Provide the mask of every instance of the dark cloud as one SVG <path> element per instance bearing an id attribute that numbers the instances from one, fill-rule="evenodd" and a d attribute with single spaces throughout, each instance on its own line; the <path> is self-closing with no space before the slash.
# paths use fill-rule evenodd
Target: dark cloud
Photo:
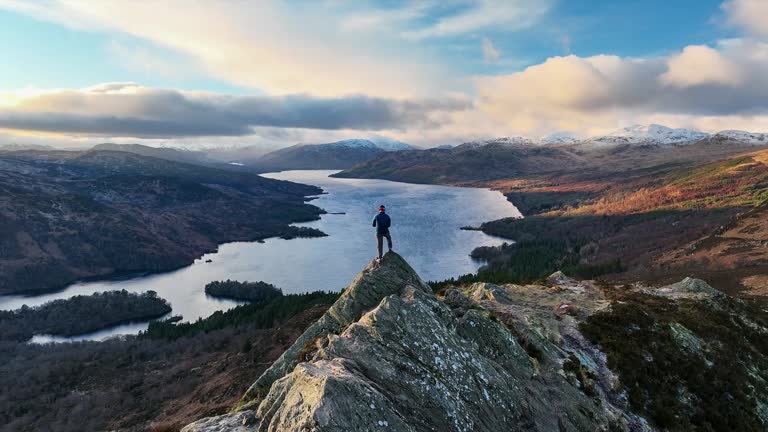
<path id="1" fill-rule="evenodd" d="M 320 98 L 303 95 L 273 97 L 267 96 L 229 96 L 205 93 L 186 93 L 178 91 L 142 88 L 131 83 L 109 83 L 81 91 L 71 90 L 47 93 L 24 99 L 16 106 L 0 111 L 0 128 L 73 134 L 120 136 L 143 138 L 163 138 L 201 136 L 238 136 L 251 134 L 254 127 L 301 128 L 330 130 L 345 129 L 376 131 L 388 129 L 428 128 L 438 126 L 443 113 L 471 108 L 471 103 L 465 100 L 451 99 L 402 100 L 356 96 L 333 98 Z"/>

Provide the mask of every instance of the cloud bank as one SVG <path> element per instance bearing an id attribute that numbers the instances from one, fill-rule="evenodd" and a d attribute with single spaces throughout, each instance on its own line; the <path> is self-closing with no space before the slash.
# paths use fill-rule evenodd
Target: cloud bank
<path id="1" fill-rule="evenodd" d="M 227 144 L 238 138 L 280 140 L 329 140 L 375 131 L 418 144 L 441 144 L 487 136 L 522 134 L 536 136 L 560 130 L 578 131 L 583 135 L 602 133 L 634 123 L 660 122 L 675 127 L 694 127 L 709 131 L 732 128 L 768 131 L 768 0 L 726 0 L 721 7 L 727 24 L 738 29 L 742 37 L 678 48 L 664 56 L 626 57 L 614 55 L 556 56 L 518 71 L 501 71 L 499 43 L 507 59 L 517 55 L 504 39 L 524 30 L 541 31 L 546 17 L 553 15 L 556 0 L 477 0 L 357 2 L 319 1 L 197 2 L 193 8 L 184 0 L 145 2 L 66 0 L 0 0 L 1 7 L 80 30 L 120 36 L 120 43 L 112 42 L 110 52 L 127 64 L 160 75 L 172 77 L 187 70 L 253 90 L 260 96 L 240 96 L 144 87 L 133 83 L 109 83 L 85 89 L 62 89 L 0 95 L 0 129 L 82 137 L 129 137 L 192 141 L 214 137 Z M 469 76 L 453 59 L 437 54 L 434 46 L 445 47 L 469 42 L 473 60 L 500 74 Z M 566 52 L 573 50 L 570 35 L 561 37 Z M 132 47 L 133 37 L 147 43 Z M 177 52 L 179 59 L 159 54 Z"/>
<path id="2" fill-rule="evenodd" d="M 591 130 L 602 125 L 613 128 L 630 119 L 636 120 L 665 114 L 669 118 L 727 116 L 763 116 L 768 114 L 768 43 L 747 39 L 722 40 L 715 48 L 704 46 L 690 46 L 668 57 L 644 58 L 627 58 L 603 55 L 588 57 L 569 56 L 555 57 L 517 73 L 492 77 L 480 77 L 476 79 L 479 96 L 478 107 L 512 129 L 533 133 L 564 129 Z"/>
<path id="3" fill-rule="evenodd" d="M 456 98 L 434 99 L 388 99 L 365 96 L 354 96 L 326 98 L 303 95 L 271 96 L 235 96 L 207 93 L 148 88 L 132 83 L 107 83 L 86 89 L 43 91 L 25 95 L 0 97 L 6 104 L 0 106 L 0 128 L 45 132 L 147 138 L 204 136 L 241 136 L 253 134 L 253 127 L 299 128 L 329 130 L 345 129 L 371 131 L 412 128 L 429 129 L 440 125 L 446 112 L 470 109 L 470 101 Z"/>

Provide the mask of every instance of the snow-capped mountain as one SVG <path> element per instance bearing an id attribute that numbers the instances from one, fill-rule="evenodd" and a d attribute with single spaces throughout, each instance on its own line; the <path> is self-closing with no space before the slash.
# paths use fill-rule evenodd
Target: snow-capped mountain
<path id="1" fill-rule="evenodd" d="M 391 151 L 410 150 L 415 148 L 407 143 L 405 143 L 384 137 L 377 137 L 370 139 L 350 139 L 342 140 L 326 144 L 327 145 L 338 147 L 353 148 L 363 148 L 378 149 L 386 151 Z"/>
<path id="2" fill-rule="evenodd" d="M 683 144 L 695 142 L 710 136 L 709 134 L 695 130 L 679 128 L 679 130 L 656 124 L 649 125 L 636 125 L 618 130 L 607 135 L 591 138 L 584 141 L 583 144 L 589 147 L 604 147 L 625 144 L 660 145 Z"/>
<path id="3" fill-rule="evenodd" d="M 768 145 L 768 133 L 757 133 L 734 130 L 727 130 L 712 134 L 691 129 L 679 128 L 672 128 L 657 124 L 637 125 L 620 129 L 606 135 L 597 136 L 585 139 L 580 139 L 568 132 L 558 132 L 539 138 L 532 138 L 521 136 L 512 136 L 478 140 L 467 142 L 461 145 L 465 147 L 480 147 L 492 144 L 500 145 L 549 146 L 575 146 L 582 150 L 594 150 L 622 145 L 665 146 L 676 146 L 693 144 L 708 138 L 754 145 Z"/>
<path id="4" fill-rule="evenodd" d="M 347 139 L 334 142 L 323 144 L 319 144 L 329 146 L 349 148 L 379 148 L 376 144 L 369 140 L 365 139 Z"/>
<path id="5" fill-rule="evenodd" d="M 344 169 L 393 151 L 412 149 L 411 145 L 381 137 L 373 139 L 349 139 L 320 144 L 299 144 L 271 152 L 250 163 L 249 166 L 264 171 L 277 171 L 293 169 Z"/>
<path id="6" fill-rule="evenodd" d="M 500 137 L 488 139 L 471 141 L 466 143 L 463 143 L 462 146 L 467 147 L 476 147 L 494 144 L 499 145 L 536 145 L 539 143 L 537 141 L 531 138 L 520 136 L 510 136 L 506 137 Z"/>
<path id="7" fill-rule="evenodd" d="M 379 148 L 386 151 L 392 151 L 411 150 L 417 148 L 405 142 L 396 140 L 386 137 L 377 135 L 368 139 L 371 141 Z"/>

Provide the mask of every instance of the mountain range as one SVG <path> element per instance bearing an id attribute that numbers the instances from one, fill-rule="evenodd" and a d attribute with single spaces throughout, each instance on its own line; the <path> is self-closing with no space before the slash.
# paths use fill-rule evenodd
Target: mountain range
<path id="1" fill-rule="evenodd" d="M 91 150 L 98 151 L 120 151 L 183 163 L 203 165 L 225 170 L 253 172 L 267 172 L 297 169 L 346 169 L 387 152 L 416 149 L 411 145 L 384 137 L 375 137 L 370 139 L 351 139 L 319 144 L 298 144 L 288 147 L 271 150 L 262 146 L 211 148 L 194 150 L 174 147 L 155 147 L 138 144 L 123 144 L 105 143 L 94 146 Z M 8 146 L 0 148 L 0 152 L 10 152 L 24 150 L 53 150 L 49 147 Z"/>
<path id="2" fill-rule="evenodd" d="M 685 165 L 711 162 L 768 146 L 768 134 L 728 131 L 711 134 L 685 129 L 672 129 L 658 124 L 626 128 L 607 135 L 581 140 L 572 139 L 564 135 L 554 135 L 542 140 L 520 137 L 503 137 L 485 140 L 472 141 L 450 148 L 442 147 L 423 150 L 383 154 L 335 175 L 341 177 L 377 178 L 418 183 L 443 183 L 460 184 L 543 174 L 589 172 L 596 174 L 646 169 L 663 164 Z"/>
<path id="3" fill-rule="evenodd" d="M 261 172 L 265 172 L 298 169 L 345 169 L 375 158 L 383 154 L 405 150 L 414 150 L 412 146 L 397 141 L 387 140 L 374 141 L 365 139 L 350 139 L 330 143 L 318 144 L 299 144 L 274 151 L 250 161 L 237 161 Z"/>
<path id="4" fill-rule="evenodd" d="M 276 149 L 260 146 L 191 149 L 172 147 L 155 147 L 138 144 L 121 144 L 105 143 L 94 146 L 93 150 L 120 151 L 184 163 L 198 164 L 233 171 L 267 172 L 298 169 L 322 169 L 345 170 L 364 163 L 381 159 L 388 164 L 394 157 L 398 159 L 395 168 L 402 162 L 396 152 L 407 151 L 426 152 L 426 154 L 403 156 L 403 160 L 411 159 L 420 161 L 441 155 L 437 150 L 447 150 L 461 159 L 465 151 L 482 148 L 486 152 L 499 156 L 497 152 L 511 149 L 539 155 L 538 162 L 545 166 L 530 165 L 532 169 L 549 169 L 565 163 L 570 163 L 584 153 L 599 157 L 601 152 L 627 151 L 630 147 L 656 147 L 668 150 L 701 143 L 716 143 L 740 146 L 759 146 L 768 145 L 768 134 L 729 130 L 711 134 L 690 129 L 675 129 L 656 124 L 632 126 L 615 131 L 610 134 L 581 139 L 568 132 L 558 132 L 539 138 L 512 136 L 470 141 L 456 146 L 444 145 L 424 150 L 396 140 L 378 136 L 367 139 L 348 139 L 334 142 L 317 144 L 300 144 Z M 53 149 L 45 146 L 0 145 L 0 152 L 35 150 L 45 151 Z M 550 147 L 558 150 L 524 150 L 525 147 Z M 560 154 L 552 160 L 547 160 L 548 155 Z M 455 172 L 459 164 L 453 164 L 451 171 Z M 513 163 L 506 171 L 515 168 Z"/>
<path id="5" fill-rule="evenodd" d="M 497 143 L 532 145 L 573 145 L 585 150 L 606 147 L 612 147 L 626 144 L 639 145 L 680 145 L 691 144 L 706 139 L 741 142 L 745 144 L 768 145 L 768 133 L 757 133 L 735 130 L 727 130 L 714 133 L 701 132 L 693 129 L 673 128 L 657 124 L 636 125 L 619 129 L 608 134 L 584 138 L 579 138 L 568 132 L 558 132 L 539 138 L 520 136 L 501 137 L 483 140 L 470 141 L 468 144 L 482 145 L 486 144 Z"/>

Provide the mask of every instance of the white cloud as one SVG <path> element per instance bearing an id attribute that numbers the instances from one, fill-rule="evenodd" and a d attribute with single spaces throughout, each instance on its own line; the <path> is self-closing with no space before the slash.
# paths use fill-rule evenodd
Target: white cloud
<path id="1" fill-rule="evenodd" d="M 730 24 L 744 28 L 748 32 L 757 36 L 768 36 L 768 1 L 764 0 L 728 0 L 721 6 L 726 13 Z"/>
<path id="2" fill-rule="evenodd" d="M 668 119 L 671 126 L 725 126 L 726 120 L 743 126 L 751 124 L 756 128 L 762 128 L 768 112 L 768 43 L 745 39 L 723 40 L 714 48 L 691 46 L 669 57 L 643 58 L 625 58 L 604 55 L 583 58 L 577 56 L 555 57 L 517 73 L 491 77 L 477 77 L 476 82 L 479 95 L 477 108 L 498 122 L 500 130 L 531 135 L 539 135 L 558 130 L 575 130 L 588 134 L 605 132 L 627 124 L 643 123 L 652 118 Z"/>
<path id="3" fill-rule="evenodd" d="M 476 0 L 467 2 L 466 7 L 460 12 L 440 18 L 433 25 L 415 30 L 404 32 L 403 36 L 413 39 L 450 36 L 467 33 L 481 29 L 495 28 L 507 31 L 515 31 L 531 27 L 552 7 L 552 0 Z"/>
<path id="4" fill-rule="evenodd" d="M 122 41 L 115 40 L 110 42 L 108 46 L 108 51 L 117 62 L 127 69 L 141 72 L 148 75 L 152 75 L 161 76 L 166 78 L 177 79 L 187 76 L 191 74 L 201 75 L 202 66 L 192 59 L 177 55 L 171 55 L 167 52 L 162 52 Z"/>
<path id="5" fill-rule="evenodd" d="M 671 57 L 668 61 L 669 70 L 660 76 L 661 82 L 667 85 L 682 87 L 687 87 L 710 84 L 721 84 L 735 87 L 743 84 L 743 78 L 740 68 L 733 62 L 716 50 L 707 46 L 688 46 L 678 55 Z"/>
<path id="6" fill-rule="evenodd" d="M 412 3 L 400 8 L 388 9 L 380 9 L 366 10 L 362 12 L 355 12 L 341 19 L 340 27 L 346 31 L 364 32 L 381 31 L 392 32 L 392 28 L 398 28 L 402 25 L 408 22 L 422 17 L 435 4 L 427 1 L 421 1 Z"/>
<path id="7" fill-rule="evenodd" d="M 484 61 L 488 62 L 492 62 L 496 61 L 500 58 L 501 54 L 496 48 L 493 44 L 491 40 L 487 38 L 483 38 L 481 42 L 481 47 Z"/>
<path id="8" fill-rule="evenodd" d="M 192 8 L 186 0 L 168 0 L 160 2 L 105 0 L 96 1 L 74 0 L 28 1 L 0 0 L 0 6 L 79 29 L 122 33 L 150 41 L 165 48 L 174 50 L 198 60 L 207 74 L 239 85 L 259 89 L 271 94 L 304 93 L 325 96 L 364 94 L 392 97 L 401 97 L 438 93 L 452 77 L 449 69 L 441 68 L 438 61 L 427 57 L 415 47 L 399 44 L 397 33 L 351 36 L 337 24 L 345 15 L 318 2 L 307 2 L 296 8 L 277 0 L 260 0 L 256 2 L 196 2 Z"/>

